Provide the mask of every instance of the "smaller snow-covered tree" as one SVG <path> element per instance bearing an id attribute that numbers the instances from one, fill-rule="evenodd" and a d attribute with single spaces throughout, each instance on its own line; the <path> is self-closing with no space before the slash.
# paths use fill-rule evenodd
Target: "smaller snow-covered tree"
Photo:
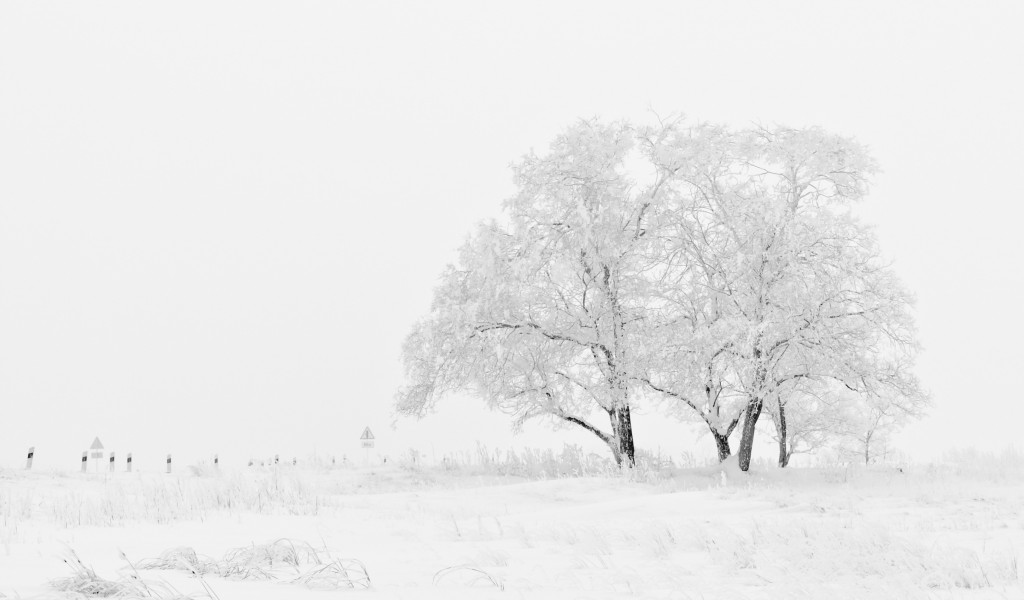
<path id="1" fill-rule="evenodd" d="M 685 127 L 677 123 L 660 134 L 654 155 L 674 167 L 670 199 L 658 230 L 669 266 L 659 289 L 670 315 L 665 352 L 649 365 L 646 384 L 699 413 L 717 437 L 726 436 L 740 423 L 739 468 L 749 467 L 757 421 L 762 411 L 774 401 L 783 446 L 787 446 L 786 403 L 807 397 L 796 392 L 808 381 L 832 381 L 863 393 L 901 392 L 892 374 L 893 364 L 906 365 L 916 349 L 909 307 L 911 301 L 879 254 L 873 232 L 857 220 L 850 207 L 864 196 L 875 165 L 865 149 L 854 141 L 818 129 L 760 128 L 737 131 L 711 126 Z M 900 361 L 891 363 L 877 349 L 893 349 Z M 730 402 L 738 395 L 743 397 L 738 415 Z M 902 369 L 898 375 L 912 381 L 910 369 Z"/>
<path id="2" fill-rule="evenodd" d="M 891 396 L 869 396 L 857 395 L 853 399 L 847 411 L 843 429 L 837 444 L 840 453 L 856 461 L 863 460 L 865 466 L 878 461 L 881 452 L 884 461 L 884 451 L 891 443 L 891 436 L 911 419 L 920 416 L 917 406 L 911 406 Z"/>
<path id="3" fill-rule="evenodd" d="M 805 385 L 784 397 L 777 397 L 765 405 L 773 424 L 772 437 L 779 447 L 778 466 L 787 467 L 794 454 L 803 453 L 810 453 L 826 447 L 837 440 L 844 432 L 847 425 L 845 421 L 845 412 L 849 409 L 842 404 L 845 395 L 837 396 L 829 394 L 829 390 L 836 387 L 825 385 Z"/>

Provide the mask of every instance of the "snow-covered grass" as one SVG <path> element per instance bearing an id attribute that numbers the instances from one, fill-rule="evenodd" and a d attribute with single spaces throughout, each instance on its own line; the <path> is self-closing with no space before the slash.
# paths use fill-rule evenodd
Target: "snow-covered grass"
<path id="1" fill-rule="evenodd" d="M 74 551 L 69 550 L 64 559 L 65 564 L 72 570 L 72 575 L 52 580 L 49 585 L 64 598 L 74 598 L 81 597 L 92 598 L 99 597 L 103 598 L 136 599 L 152 598 L 162 600 L 197 600 L 201 598 L 216 598 L 215 593 L 203 583 L 204 591 L 187 594 L 181 593 L 170 584 L 145 580 L 122 553 L 122 558 L 126 564 L 126 572 L 115 579 L 106 579 L 96 574 L 94 570 L 83 563 Z"/>
<path id="2" fill-rule="evenodd" d="M 533 458 L 486 452 L 428 467 L 406 461 L 372 468 L 287 467 L 217 471 L 200 467 L 181 474 L 134 473 L 111 476 L 0 471 L 0 594 L 20 598 L 301 598 L 329 589 L 384 598 L 795 598 L 1024 598 L 1024 472 L 1019 455 L 950 454 L 939 464 L 868 468 L 849 466 L 778 470 L 764 464 L 745 474 L 732 465 L 682 468 L 678 462 L 649 458 L 630 476 L 577 453 L 535 453 Z"/>

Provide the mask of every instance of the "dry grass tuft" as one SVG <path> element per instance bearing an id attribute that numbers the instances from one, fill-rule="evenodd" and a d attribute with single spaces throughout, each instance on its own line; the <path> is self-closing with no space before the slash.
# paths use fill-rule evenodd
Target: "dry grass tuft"
<path id="1" fill-rule="evenodd" d="M 324 564 L 319 553 L 313 546 L 305 542 L 282 538 L 269 543 L 250 546 L 229 550 L 222 561 L 218 562 L 221 576 L 229 578 L 250 579 L 278 579 L 273 570 L 284 568 L 301 574 L 301 566 L 309 564 L 318 566 Z"/>
<path id="2" fill-rule="evenodd" d="M 85 565 L 73 550 L 68 550 L 68 554 L 64 561 L 72 570 L 71 576 L 51 581 L 51 586 L 66 598 L 113 598 L 121 600 L 196 600 L 203 598 L 218 600 L 216 594 L 204 583 L 205 592 L 183 594 L 168 584 L 160 582 L 149 582 L 142 579 L 130 563 L 131 571 L 115 580 L 101 578 L 92 568 Z M 122 552 L 122 558 L 127 559 Z"/>
<path id="3" fill-rule="evenodd" d="M 140 569 L 166 569 L 191 571 L 194 575 L 201 576 L 210 573 L 229 579 L 245 580 L 282 581 L 318 589 L 365 589 L 370 587 L 370 578 L 364 564 L 356 559 L 335 559 L 327 549 L 318 549 L 304 541 L 282 538 L 265 544 L 255 544 L 227 551 L 221 560 L 214 560 L 197 554 L 192 548 L 182 547 L 166 551 L 157 558 L 140 561 L 136 566 Z"/>
<path id="4" fill-rule="evenodd" d="M 487 583 L 504 592 L 504 584 L 501 579 L 494 576 L 480 568 L 470 565 L 458 565 L 445 568 L 437 572 L 432 579 L 435 586 L 442 580 L 452 575 L 461 576 L 462 583 L 466 585 L 475 585 L 479 583 Z"/>
<path id="5" fill-rule="evenodd" d="M 294 579 L 290 583 L 303 585 L 315 589 L 368 589 L 370 585 L 370 578 L 364 565 L 359 561 L 352 559 L 337 559 L 308 571 Z"/>
<path id="6" fill-rule="evenodd" d="M 158 558 L 150 559 L 145 559 L 135 564 L 134 568 L 145 570 L 190 570 L 196 577 L 212 573 L 219 574 L 217 563 L 211 558 L 197 554 L 194 549 L 187 547 L 179 547 L 163 551 Z"/>

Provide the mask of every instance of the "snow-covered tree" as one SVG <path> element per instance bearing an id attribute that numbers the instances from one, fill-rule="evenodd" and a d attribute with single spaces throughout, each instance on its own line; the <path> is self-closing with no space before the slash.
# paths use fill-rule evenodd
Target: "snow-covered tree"
<path id="1" fill-rule="evenodd" d="M 420 415 L 448 392 L 463 390 L 484 394 L 491 406 L 515 414 L 517 424 L 540 415 L 585 428 L 607 443 L 619 464 L 633 465 L 634 457 L 631 409 L 637 383 L 637 365 L 643 363 L 649 324 L 645 274 L 652 254 L 645 234 L 666 177 L 660 174 L 647 178 L 631 162 L 643 159 L 636 149 L 636 131 L 626 123 L 605 124 L 595 120 L 579 122 L 557 138 L 545 156 L 528 155 L 514 168 L 519 192 L 505 203 L 506 224 L 493 223 L 481 228 L 462 250 L 459 263 L 445 272 L 430 314 L 406 340 L 404 355 L 409 384 L 398 393 L 397 406 L 400 413 Z M 604 430 L 592 417 L 603 412 L 610 428 Z"/>
<path id="2" fill-rule="evenodd" d="M 786 467 L 795 453 L 811 453 L 828 447 L 846 438 L 856 415 L 855 394 L 837 382 L 803 380 L 800 385 L 781 396 L 777 396 L 767 403 L 765 408 L 768 412 L 774 426 L 772 436 L 779 448 L 778 463 L 779 467 Z"/>
<path id="3" fill-rule="evenodd" d="M 515 169 L 519 193 L 505 203 L 505 221 L 482 226 L 464 247 L 458 264 L 447 269 L 429 317 L 408 337 L 404 352 L 409 384 L 398 393 L 399 412 L 421 415 L 448 391 L 464 390 L 482 393 L 492 406 L 515 414 L 517 423 L 540 415 L 585 428 L 607 443 L 619 463 L 633 463 L 631 407 L 638 396 L 658 397 L 679 417 L 701 419 L 712 434 L 721 460 L 731 454 L 729 435 L 740 429 L 739 465 L 747 470 L 760 412 L 771 409 L 783 463 L 799 448 L 817 442 L 811 430 L 837 414 L 806 391 L 835 385 L 871 399 L 885 397 L 911 415 L 925 400 L 911 371 L 916 345 L 908 295 L 880 256 L 873 232 L 854 217 L 850 207 L 865 195 L 875 163 L 858 143 L 817 129 L 759 128 L 743 130 L 672 120 L 647 128 L 583 120 L 557 138 L 546 156 L 528 155 Z M 593 418 L 603 412 L 610 421 L 606 431 Z"/>
<path id="4" fill-rule="evenodd" d="M 870 464 L 878 458 L 879 448 L 886 448 L 892 434 L 912 419 L 921 416 L 921 404 L 908 403 L 905 397 L 890 392 L 880 394 L 852 394 L 847 396 L 847 404 L 842 424 L 836 431 L 836 446 L 840 453 L 854 460 L 863 460 L 865 464 Z"/>
<path id="5" fill-rule="evenodd" d="M 661 134 L 657 155 L 678 167 L 671 185 L 676 233 L 666 236 L 667 256 L 686 256 L 678 260 L 681 285 L 664 290 L 677 309 L 674 359 L 651 362 L 653 387 L 679 398 L 698 411 L 720 436 L 736 428 L 737 414 L 728 411 L 723 420 L 720 390 L 738 392 L 743 398 L 739 465 L 748 469 L 757 421 L 767 402 L 788 396 L 805 380 L 832 380 L 867 394 L 910 394 L 909 404 L 923 402 L 910 368 L 916 345 L 909 311 L 910 299 L 879 255 L 873 232 L 855 219 L 850 206 L 864 196 L 875 164 L 856 142 L 817 129 L 761 128 L 737 132 L 714 126 L 676 127 Z M 782 432 L 786 430 L 785 400 L 777 412 Z M 702 390 L 709 397 L 707 402 L 693 402 Z"/>

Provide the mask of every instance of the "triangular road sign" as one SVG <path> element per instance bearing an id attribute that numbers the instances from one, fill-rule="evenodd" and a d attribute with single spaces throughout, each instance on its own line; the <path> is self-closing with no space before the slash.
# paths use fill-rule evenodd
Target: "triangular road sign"
<path id="1" fill-rule="evenodd" d="M 90 447 L 91 450 L 100 450 L 104 449 L 104 447 L 100 441 L 98 437 L 97 436 L 94 440 L 94 441 Z"/>
<path id="2" fill-rule="evenodd" d="M 364 430 L 360 438 L 362 440 L 371 440 L 375 439 L 374 435 L 368 426 Z"/>

